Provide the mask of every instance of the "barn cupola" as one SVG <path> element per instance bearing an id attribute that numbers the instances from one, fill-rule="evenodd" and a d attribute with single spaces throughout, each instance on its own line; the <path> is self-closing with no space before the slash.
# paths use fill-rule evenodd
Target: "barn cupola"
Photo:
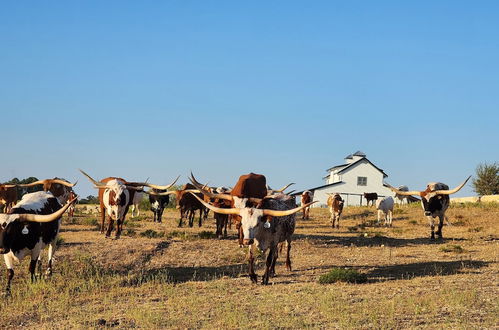
<path id="1" fill-rule="evenodd" d="M 358 151 L 353 154 L 351 154 L 345 157 L 345 160 L 346 164 L 350 164 L 354 162 L 358 161 L 358 160 L 366 157 L 366 154 L 360 151 Z"/>

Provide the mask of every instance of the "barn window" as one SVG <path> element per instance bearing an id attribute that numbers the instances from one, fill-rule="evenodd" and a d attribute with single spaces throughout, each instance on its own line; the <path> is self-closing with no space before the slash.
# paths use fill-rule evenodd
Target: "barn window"
<path id="1" fill-rule="evenodd" d="M 367 184 L 367 177 L 357 177 L 357 185 L 360 186 L 366 186 Z"/>

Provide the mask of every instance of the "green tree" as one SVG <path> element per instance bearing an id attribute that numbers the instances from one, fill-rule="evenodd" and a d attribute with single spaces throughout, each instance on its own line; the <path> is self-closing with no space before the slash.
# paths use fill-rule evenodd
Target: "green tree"
<path id="1" fill-rule="evenodd" d="M 499 163 L 488 164 L 486 163 L 482 163 L 477 166 L 476 171 L 476 176 L 473 180 L 473 184 L 475 192 L 480 196 L 487 195 L 492 195 L 499 194 Z"/>

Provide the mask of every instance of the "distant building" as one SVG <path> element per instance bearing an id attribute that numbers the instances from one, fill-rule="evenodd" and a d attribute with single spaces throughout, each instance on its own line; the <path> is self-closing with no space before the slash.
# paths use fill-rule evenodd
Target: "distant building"
<path id="1" fill-rule="evenodd" d="M 380 197 L 389 196 L 394 196 L 394 194 L 387 186 L 383 180 L 389 176 L 385 172 L 370 161 L 362 151 L 358 151 L 353 154 L 346 156 L 344 164 L 338 165 L 327 169 L 327 175 L 323 178 L 325 185 L 307 189 L 313 193 L 313 200 L 319 202 L 313 205 L 316 207 L 325 207 L 328 197 L 327 193 L 340 193 L 346 205 L 366 205 L 366 201 L 363 197 L 363 193 L 371 193 L 376 192 Z M 298 192 L 292 195 L 301 195 L 302 192 Z"/>

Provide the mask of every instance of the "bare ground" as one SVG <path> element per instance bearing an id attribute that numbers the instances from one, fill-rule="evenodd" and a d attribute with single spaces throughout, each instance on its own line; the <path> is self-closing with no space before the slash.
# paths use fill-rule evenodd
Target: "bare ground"
<path id="1" fill-rule="evenodd" d="M 127 223 L 124 236 L 118 240 L 104 238 L 96 229 L 89 216 L 80 215 L 73 221 L 65 220 L 62 227 L 60 247 L 56 254 L 55 273 L 50 279 L 29 283 L 28 259 L 16 268 L 12 297 L 0 299 L 0 325 L 5 327 L 56 328 L 66 327 L 219 328 L 447 328 L 499 328 L 498 277 L 499 204 L 452 205 L 448 213 L 451 225 L 444 226 L 444 240 L 429 241 L 429 227 L 419 206 L 396 207 L 393 229 L 372 224 L 375 217 L 374 208 L 352 207 L 345 210 L 340 229 L 331 229 L 326 209 L 312 209 L 312 220 L 302 221 L 299 216 L 292 248 L 293 272 L 286 271 L 281 255 L 276 268 L 277 277 L 271 278 L 271 286 L 252 285 L 247 275 L 246 250 L 238 247 L 234 228 L 227 239 L 214 239 L 214 221 L 211 217 L 201 228 L 178 228 L 174 209 L 166 212 L 162 224 L 153 224 L 149 213 Z M 337 283 L 325 285 L 318 284 L 318 277 L 334 267 L 352 268 L 367 275 L 369 281 L 364 284 Z M 257 273 L 261 276 L 264 262 L 261 256 Z"/>

